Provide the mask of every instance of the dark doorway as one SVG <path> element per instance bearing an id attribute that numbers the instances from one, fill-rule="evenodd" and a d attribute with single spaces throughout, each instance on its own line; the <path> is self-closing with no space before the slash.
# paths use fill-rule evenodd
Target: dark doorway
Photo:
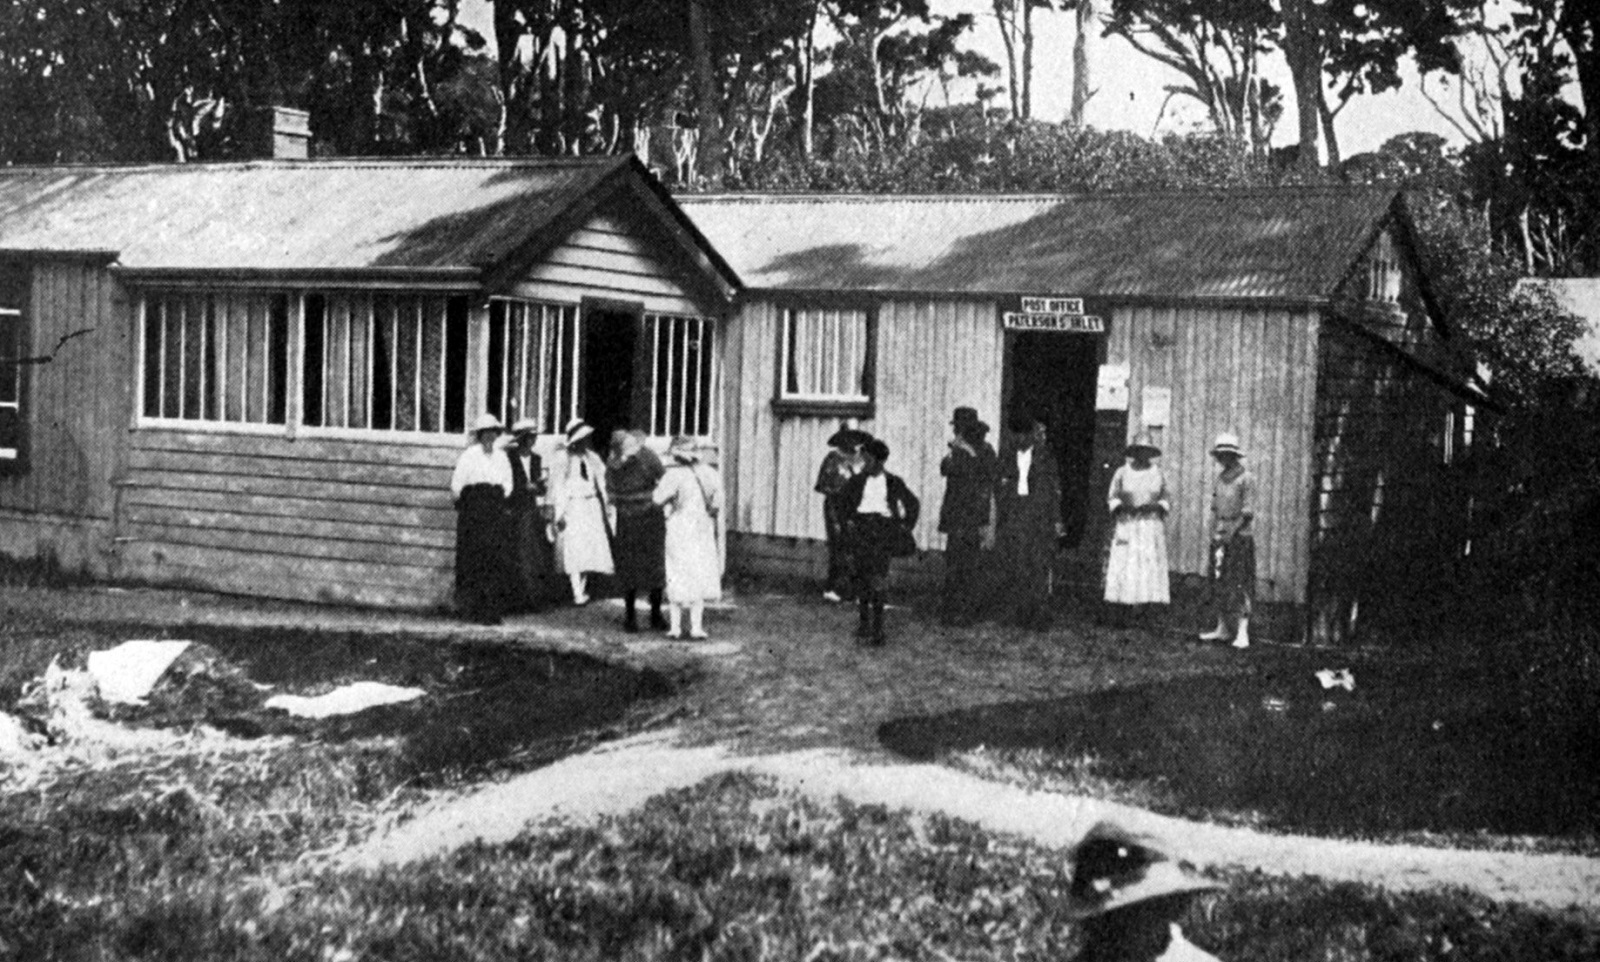
<path id="1" fill-rule="evenodd" d="M 613 430 L 633 426 L 635 385 L 634 381 L 635 361 L 639 338 L 640 314 L 629 310 L 585 305 L 583 309 L 582 330 L 579 414 L 596 430 L 596 446 L 604 451 Z"/>
<path id="2" fill-rule="evenodd" d="M 1055 332 L 1016 332 L 1008 335 L 1008 369 L 1007 426 L 1018 415 L 1027 415 L 1045 422 L 1060 472 L 1065 547 L 1077 548 L 1098 525 L 1100 512 L 1091 512 L 1091 507 L 1102 499 L 1090 489 L 1096 477 L 1096 388 L 1099 367 L 1104 358 L 1105 340 L 1104 336 Z"/>

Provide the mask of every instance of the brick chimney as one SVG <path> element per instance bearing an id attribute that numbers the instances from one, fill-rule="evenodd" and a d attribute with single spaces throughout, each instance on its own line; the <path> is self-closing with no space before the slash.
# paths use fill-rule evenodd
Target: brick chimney
<path id="1" fill-rule="evenodd" d="M 309 155 L 310 133 L 308 112 L 281 106 L 252 108 L 246 127 L 245 150 L 247 156 L 258 159 L 307 159 Z"/>

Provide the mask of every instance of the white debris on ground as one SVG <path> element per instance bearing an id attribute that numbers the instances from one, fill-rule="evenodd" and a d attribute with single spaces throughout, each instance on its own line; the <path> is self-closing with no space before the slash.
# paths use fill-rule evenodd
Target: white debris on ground
<path id="1" fill-rule="evenodd" d="M 143 704 L 153 688 L 174 662 L 192 643 L 188 641 L 136 640 L 123 643 L 111 649 L 88 653 L 87 669 L 97 685 L 100 697 L 105 701 L 126 704 Z"/>
<path id="2" fill-rule="evenodd" d="M 1348 692 L 1354 692 L 1355 682 L 1353 674 L 1349 669 L 1324 669 L 1313 673 L 1325 691 L 1337 687 L 1342 688 Z"/>
<path id="3" fill-rule="evenodd" d="M 37 749 L 45 742 L 44 737 L 28 730 L 18 717 L 0 711 L 0 765 L 11 758 Z"/>
<path id="4" fill-rule="evenodd" d="M 340 715 L 352 714 L 368 708 L 413 700 L 427 694 L 423 689 L 395 686 L 376 682 L 362 681 L 349 684 L 319 696 L 278 695 L 266 700 L 263 706 L 269 709 L 281 709 L 297 717 L 319 719 Z"/>

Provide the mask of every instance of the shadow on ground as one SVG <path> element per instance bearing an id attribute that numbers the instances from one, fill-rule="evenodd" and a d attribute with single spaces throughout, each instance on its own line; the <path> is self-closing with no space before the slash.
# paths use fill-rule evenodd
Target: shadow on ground
<path id="1" fill-rule="evenodd" d="M 1521 716 L 1499 686 L 1467 666 L 1371 659 L 1357 663 L 1314 651 L 1256 652 L 1249 671 L 1227 676 L 1202 676 L 1044 699 L 999 703 L 934 715 L 893 719 L 878 728 L 880 743 L 900 755 L 928 761 L 983 749 L 992 762 L 1068 779 L 1085 775 L 1144 786 L 1152 806 L 1180 815 L 1236 817 L 1286 830 L 1342 834 L 1418 831 L 1485 832 L 1509 835 L 1592 835 L 1600 826 L 1600 749 L 1591 733 L 1540 729 Z M 1352 669 L 1355 690 L 1325 689 L 1313 673 L 1329 667 Z"/>

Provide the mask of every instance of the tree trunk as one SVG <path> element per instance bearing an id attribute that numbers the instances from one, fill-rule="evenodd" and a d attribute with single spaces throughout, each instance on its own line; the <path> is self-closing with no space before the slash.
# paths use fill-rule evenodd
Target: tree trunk
<path id="1" fill-rule="evenodd" d="M 1016 45 L 1014 4 L 1020 0 L 992 0 L 1006 56 L 1008 91 L 1011 116 L 1016 119 L 1021 116 L 1020 83 Z"/>
<path id="2" fill-rule="evenodd" d="M 720 185 L 724 174 L 723 139 L 721 128 L 721 118 L 713 69 L 709 30 L 702 0 L 689 0 L 690 35 L 695 78 L 699 179 L 715 186 Z"/>
<path id="3" fill-rule="evenodd" d="M 1034 50 L 1034 39 L 1032 19 L 1032 3 L 1028 0 L 1018 0 L 1021 7 L 1023 49 L 1022 54 L 1021 103 L 1022 119 L 1032 120 L 1032 85 Z"/>
<path id="4" fill-rule="evenodd" d="M 1087 103 L 1093 93 L 1091 86 L 1091 68 L 1088 46 L 1088 36 L 1095 19 L 1093 0 L 1078 0 L 1076 11 L 1076 31 L 1073 50 L 1073 83 L 1069 122 L 1074 127 L 1082 127 Z"/>
<path id="5" fill-rule="evenodd" d="M 795 95 L 798 101 L 796 112 L 798 118 L 801 150 L 803 158 L 810 159 L 814 154 L 815 86 L 815 31 L 820 9 L 820 2 L 813 5 L 811 18 L 804 38 L 797 46 L 797 86 Z"/>
<path id="6" fill-rule="evenodd" d="M 1325 93 L 1319 89 L 1319 115 L 1327 152 L 1327 165 L 1330 170 L 1337 170 L 1342 161 L 1335 125 L 1336 111 L 1330 110 L 1327 104 Z"/>
<path id="7" fill-rule="evenodd" d="M 1299 132 L 1299 150 L 1298 165 L 1302 171 L 1314 172 L 1320 169 L 1319 142 L 1321 119 L 1321 92 L 1322 45 L 1313 0 L 1283 0 L 1284 51 L 1289 64 L 1295 92 Z"/>

